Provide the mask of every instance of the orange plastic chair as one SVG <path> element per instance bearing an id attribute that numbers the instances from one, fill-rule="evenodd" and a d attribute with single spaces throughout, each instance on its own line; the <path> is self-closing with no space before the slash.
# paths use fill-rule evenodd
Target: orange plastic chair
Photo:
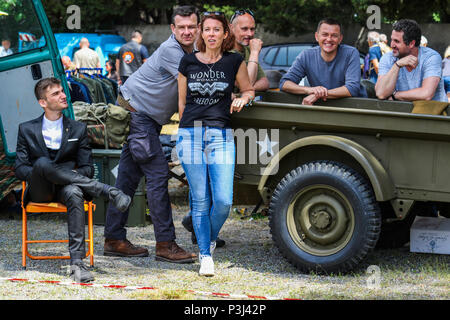
<path id="1" fill-rule="evenodd" d="M 68 243 L 68 240 L 28 240 L 27 213 L 56 213 L 67 212 L 67 207 L 60 203 L 42 203 L 30 202 L 24 207 L 24 197 L 26 185 L 25 180 L 22 183 L 22 256 L 22 265 L 23 269 L 26 269 L 26 257 L 35 260 L 64 259 L 70 259 L 70 256 L 35 256 L 30 254 L 28 250 L 28 244 L 37 243 Z M 92 201 L 86 202 L 85 200 L 84 207 L 88 214 L 88 239 L 84 240 L 89 244 L 86 257 L 90 257 L 90 266 L 93 267 L 94 265 L 93 217 L 93 211 L 95 211 L 95 205 Z"/>

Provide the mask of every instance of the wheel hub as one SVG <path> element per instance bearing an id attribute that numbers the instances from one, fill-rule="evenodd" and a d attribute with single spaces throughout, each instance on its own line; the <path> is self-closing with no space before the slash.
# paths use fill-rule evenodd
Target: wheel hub
<path id="1" fill-rule="evenodd" d="M 310 218 L 312 225 L 321 230 L 326 229 L 331 223 L 332 216 L 325 210 L 320 210 L 312 213 Z"/>
<path id="2" fill-rule="evenodd" d="M 288 216 L 288 222 L 291 235 L 299 247 L 306 251 L 315 255 L 327 255 L 335 253 L 341 250 L 349 240 L 354 226 L 354 221 L 353 210 L 345 197 L 337 190 L 332 187 L 323 185 L 315 185 L 300 191 L 291 203 Z"/>

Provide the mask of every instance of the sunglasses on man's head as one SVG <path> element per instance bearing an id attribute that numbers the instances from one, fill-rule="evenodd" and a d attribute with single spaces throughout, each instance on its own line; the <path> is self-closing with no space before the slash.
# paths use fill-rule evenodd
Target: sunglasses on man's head
<path id="1" fill-rule="evenodd" d="M 240 10 L 236 10 L 230 20 L 231 23 L 236 17 L 237 17 L 241 15 L 243 15 L 247 13 L 249 14 L 253 17 L 254 17 L 254 13 L 251 10 L 247 9 L 242 9 Z"/>
<path id="2" fill-rule="evenodd" d="M 208 12 L 203 12 L 203 16 L 213 16 L 211 15 L 220 16 L 224 16 L 224 13 L 219 11 L 206 11 Z"/>

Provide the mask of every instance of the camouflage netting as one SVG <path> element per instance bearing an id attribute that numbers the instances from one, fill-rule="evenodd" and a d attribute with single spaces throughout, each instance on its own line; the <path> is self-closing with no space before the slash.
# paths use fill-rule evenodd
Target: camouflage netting
<path id="1" fill-rule="evenodd" d="M 14 164 L 14 159 L 6 157 L 3 146 L 3 141 L 0 135 L 0 200 L 2 200 L 6 195 L 19 186 L 21 182 L 15 177 Z"/>
<path id="2" fill-rule="evenodd" d="M 82 102 L 73 102 L 73 108 L 76 121 L 81 121 L 87 124 L 89 140 L 91 147 L 98 148 L 105 148 L 106 140 L 108 141 L 108 147 L 114 149 L 121 149 L 129 133 L 130 112 L 121 107 L 111 104 L 106 105 L 101 103 L 93 104 L 89 104 Z"/>

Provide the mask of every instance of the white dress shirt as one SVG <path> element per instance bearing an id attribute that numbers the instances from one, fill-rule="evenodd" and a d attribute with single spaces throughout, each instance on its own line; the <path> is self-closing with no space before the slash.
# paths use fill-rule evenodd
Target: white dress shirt
<path id="1" fill-rule="evenodd" d="M 57 150 L 60 148 L 62 136 L 63 128 L 63 117 L 61 116 L 58 120 L 54 121 L 48 120 L 44 115 L 43 119 L 42 132 L 43 136 L 46 146 L 50 149 Z"/>

